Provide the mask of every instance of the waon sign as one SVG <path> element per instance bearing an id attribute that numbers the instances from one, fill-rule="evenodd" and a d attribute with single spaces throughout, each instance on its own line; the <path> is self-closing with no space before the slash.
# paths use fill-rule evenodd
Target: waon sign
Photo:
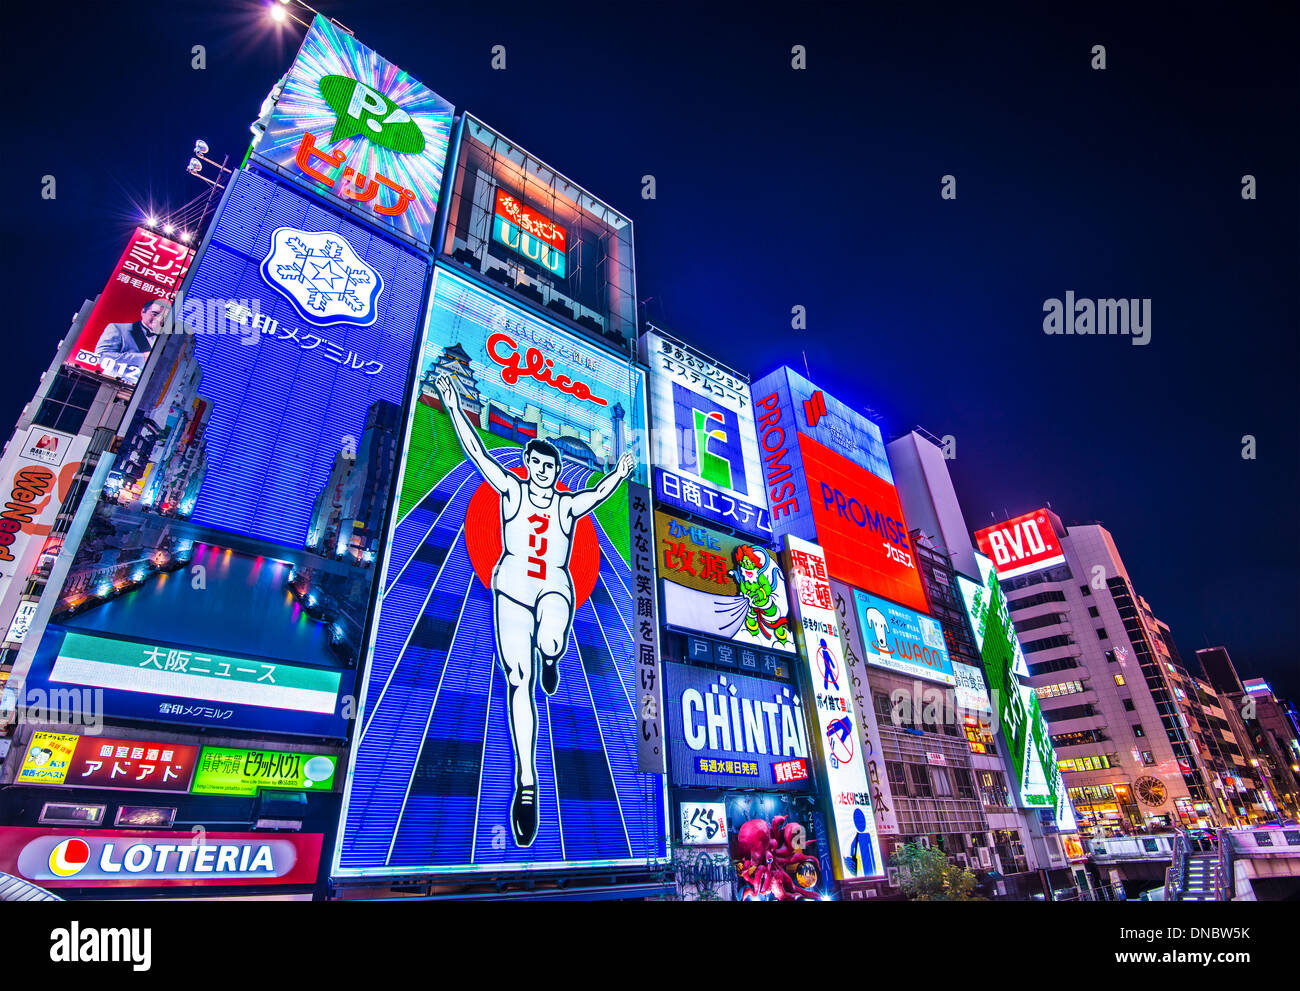
<path id="1" fill-rule="evenodd" d="M 1055 534 L 1052 521 L 1046 509 L 1040 509 L 977 531 L 975 535 L 979 550 L 994 561 L 999 578 L 1006 579 L 1064 563 L 1065 557 Z"/>

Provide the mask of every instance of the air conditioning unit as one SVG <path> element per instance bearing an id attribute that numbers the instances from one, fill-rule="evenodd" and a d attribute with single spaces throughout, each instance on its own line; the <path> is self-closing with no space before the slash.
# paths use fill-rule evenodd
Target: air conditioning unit
<path id="1" fill-rule="evenodd" d="M 963 853 L 956 853 L 956 860 L 957 864 L 964 868 L 968 868 L 970 864 L 967 854 Z"/>
<path id="2" fill-rule="evenodd" d="M 992 854 L 990 849 L 982 846 L 979 850 L 979 862 L 981 867 L 985 869 L 990 869 L 992 864 Z"/>
<path id="3" fill-rule="evenodd" d="M 922 836 L 918 838 L 918 842 L 923 848 L 929 849 L 931 846 L 930 840 L 928 836 Z"/>
<path id="4" fill-rule="evenodd" d="M 898 868 L 887 868 L 887 885 L 892 888 L 900 888 L 899 876 L 899 872 Z"/>

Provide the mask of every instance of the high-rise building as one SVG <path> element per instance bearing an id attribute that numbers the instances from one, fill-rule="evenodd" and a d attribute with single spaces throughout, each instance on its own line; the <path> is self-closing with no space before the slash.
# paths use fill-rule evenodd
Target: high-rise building
<path id="1" fill-rule="evenodd" d="M 1040 804 L 1047 789 L 1049 768 L 1042 769 L 1041 762 L 1056 763 L 1053 756 L 1026 753 L 1028 740 L 993 714 L 1021 712 L 1020 706 L 1008 708 L 1003 685 L 994 683 L 984 661 L 984 651 L 974 638 L 965 592 L 980 583 L 981 567 L 939 440 L 919 428 L 893 439 L 887 446 L 903 510 L 912 529 L 918 556 L 927 580 L 931 611 L 942 623 L 955 671 L 967 673 L 965 693 L 958 681 L 958 699 L 982 692 L 986 694 L 982 709 L 966 701 L 961 728 L 967 744 L 987 829 L 984 845 L 991 849 L 993 865 L 1003 877 L 1000 893 L 1013 897 L 1044 896 L 1046 887 L 1054 894 L 1088 886 L 1071 865 L 1081 850 L 1073 837 L 1074 819 L 1065 796 L 1060 796 L 1063 807 L 1056 815 Z M 1031 770 L 1040 789 L 1024 787 Z M 984 867 L 986 850 L 976 850 Z M 1025 687 L 1012 675 L 1018 691 Z"/>
<path id="2" fill-rule="evenodd" d="M 1021 639 L 1033 685 L 1040 699 L 1082 827 L 1093 832 L 1171 827 L 1176 824 L 1214 824 L 1222 816 L 1212 796 L 1211 772 L 1192 740 L 1178 682 L 1187 680 L 1169 631 L 1137 591 L 1110 532 L 1098 522 L 1065 526 L 1052 510 L 1045 508 L 979 530 L 976 539 L 994 560 Z"/>

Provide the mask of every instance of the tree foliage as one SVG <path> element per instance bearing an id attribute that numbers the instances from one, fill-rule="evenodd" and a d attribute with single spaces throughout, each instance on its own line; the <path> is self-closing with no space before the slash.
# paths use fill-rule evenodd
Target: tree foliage
<path id="1" fill-rule="evenodd" d="M 985 899 L 975 893 L 976 876 L 968 869 L 949 862 L 944 852 L 936 848 L 927 848 L 916 842 L 910 842 L 895 851 L 890 864 L 898 870 L 900 887 L 909 899 L 919 901 L 981 901 Z"/>

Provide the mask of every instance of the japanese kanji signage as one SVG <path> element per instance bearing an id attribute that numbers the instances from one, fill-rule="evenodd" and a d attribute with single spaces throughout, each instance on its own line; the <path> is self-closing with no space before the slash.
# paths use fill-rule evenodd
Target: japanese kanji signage
<path id="1" fill-rule="evenodd" d="M 655 564 L 652 543 L 654 537 L 650 495 L 646 486 L 636 483 L 629 483 L 629 498 L 634 589 L 637 627 L 634 635 L 636 654 L 637 687 L 639 694 L 640 733 L 638 739 L 638 770 L 661 775 L 666 771 L 666 762 L 662 719 L 663 697 L 660 668 L 658 606 L 655 591 Z"/>
<path id="2" fill-rule="evenodd" d="M 524 204 L 505 190 L 498 188 L 495 197 L 495 214 L 492 227 L 494 240 L 541 265 L 562 279 L 566 276 L 567 230 L 552 219 L 544 216 Z"/>
<path id="3" fill-rule="evenodd" d="M 643 336 L 642 346 L 650 368 L 656 454 L 655 495 L 662 503 L 768 540 L 772 539 L 748 381 L 694 351 L 681 346 L 653 330 Z"/>
<path id="4" fill-rule="evenodd" d="M 41 642 L 28 679 L 28 686 L 46 688 L 70 685 L 104 690 L 103 707 L 109 716 L 240 729 L 268 730 L 326 736 L 341 735 L 346 725 L 339 696 L 342 672 L 179 647 L 173 644 L 121 640 L 53 628 Z"/>
<path id="5" fill-rule="evenodd" d="M 760 542 L 732 536 L 661 511 L 655 511 L 656 565 L 664 583 L 664 622 L 675 628 L 699 632 L 745 646 L 794 654 L 794 633 L 789 627 L 789 605 L 787 583 L 776 553 Z"/>
<path id="6" fill-rule="evenodd" d="M 840 632 L 847 672 L 861 732 L 863 755 L 872 792 L 872 805 L 879 834 L 896 834 L 900 832 L 887 772 L 876 713 L 864 660 L 864 647 L 853 600 L 853 588 L 832 579 L 831 585 Z"/>
<path id="7" fill-rule="evenodd" d="M 291 180 L 319 192 L 328 192 L 358 217 L 428 247 L 441 189 L 453 115 L 453 105 L 334 25 L 328 18 L 318 16 L 308 31 L 279 96 L 264 121 L 265 131 L 254 141 L 253 156 Z"/>
<path id="8" fill-rule="evenodd" d="M 173 318 L 170 304 L 180 287 L 194 254 L 192 249 L 145 228 L 137 228 L 112 275 L 82 329 L 67 363 L 128 385 L 137 384 L 146 361 L 159 334 L 168 332 Z"/>
<path id="9" fill-rule="evenodd" d="M 329 755 L 211 747 L 203 747 L 191 790 L 195 794 L 242 796 L 253 797 L 263 788 L 306 790 L 325 792 L 333 791 L 337 758 Z"/>
<path id="10" fill-rule="evenodd" d="M 49 732 L 37 732 L 33 735 L 15 780 L 16 784 L 62 785 L 65 781 L 79 737 L 75 734 L 61 734 Z"/>
<path id="11" fill-rule="evenodd" d="M 852 696 L 853 684 L 845 663 L 838 618 L 824 555 L 819 546 L 787 535 L 787 566 L 792 586 L 801 654 L 805 663 L 809 693 L 808 704 L 816 709 L 821 754 L 832 814 L 832 827 L 837 853 L 832 862 L 836 878 L 847 879 L 884 875 L 870 784 Z"/>
<path id="12" fill-rule="evenodd" d="M 134 790 L 183 792 L 188 789 L 199 749 L 191 745 L 90 736 L 65 735 L 40 732 L 34 735 L 15 783 L 62 785 Z"/>

